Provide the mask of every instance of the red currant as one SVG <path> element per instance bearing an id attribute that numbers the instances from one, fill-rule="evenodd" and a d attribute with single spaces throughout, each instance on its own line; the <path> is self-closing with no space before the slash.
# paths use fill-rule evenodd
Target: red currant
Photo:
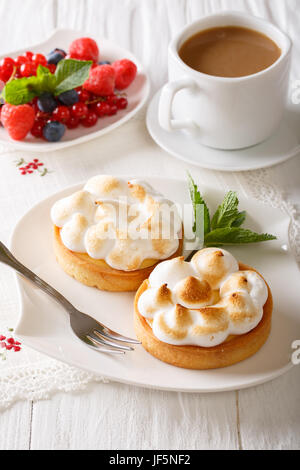
<path id="1" fill-rule="evenodd" d="M 90 111 L 87 115 L 81 122 L 84 127 L 91 127 L 95 125 L 97 123 L 98 117 L 96 113 L 92 111 Z"/>
<path id="2" fill-rule="evenodd" d="M 81 89 L 76 93 L 78 93 L 79 99 L 80 101 L 85 103 L 86 102 L 90 100 L 91 99 L 91 95 L 87 90 Z"/>
<path id="3" fill-rule="evenodd" d="M 109 104 L 103 101 L 101 102 L 99 102 L 94 105 L 93 111 L 95 111 L 98 116 L 98 117 L 102 117 L 108 114 L 110 109 L 110 108 Z"/>
<path id="4" fill-rule="evenodd" d="M 47 65 L 47 61 L 46 57 L 42 54 L 34 54 L 32 58 L 32 60 L 35 64 L 45 66 Z"/>
<path id="5" fill-rule="evenodd" d="M 69 129 L 76 129 L 74 128 L 78 127 L 80 121 L 78 120 L 80 119 L 75 116 L 73 116 L 71 115 L 69 119 L 66 123 L 66 125 L 68 128 Z"/>
<path id="6" fill-rule="evenodd" d="M 119 98 L 118 99 L 116 104 L 118 108 L 119 109 L 123 109 L 127 108 L 128 104 L 128 100 L 126 98 L 122 97 L 121 97 Z"/>
<path id="7" fill-rule="evenodd" d="M 23 56 L 18 56 L 15 60 L 15 64 L 17 67 L 21 67 L 22 64 L 25 64 L 29 62 L 27 58 Z"/>
<path id="8" fill-rule="evenodd" d="M 116 114 L 118 110 L 117 105 L 113 104 L 109 105 L 109 112 L 106 114 L 109 116 L 115 115 Z"/>
<path id="9" fill-rule="evenodd" d="M 43 133 L 43 129 L 45 125 L 45 121 L 41 120 L 37 119 L 39 120 L 36 120 L 31 130 L 31 134 L 35 137 L 38 138 L 42 137 Z"/>
<path id="10" fill-rule="evenodd" d="M 23 78 L 24 77 L 29 77 L 35 75 L 36 75 L 37 67 L 37 65 L 33 63 L 24 63 L 26 64 L 22 64 L 20 68 L 20 72 Z"/>
<path id="11" fill-rule="evenodd" d="M 10 72 L 6 70 L 1 67 L 0 68 L 0 80 L 4 82 L 7 82 L 11 76 L 11 72 Z"/>
<path id="12" fill-rule="evenodd" d="M 110 104 L 117 104 L 118 97 L 114 94 L 110 95 L 108 95 L 106 99 L 107 103 Z"/>
<path id="13" fill-rule="evenodd" d="M 85 103 L 79 102 L 77 103 L 76 103 L 71 107 L 71 111 L 72 115 L 77 117 L 80 118 L 85 118 L 88 113 L 88 108 Z"/>
<path id="14" fill-rule="evenodd" d="M 9 57 L 6 57 L 1 60 L 0 65 L 3 70 L 8 70 L 12 73 L 15 63 L 13 59 Z"/>
<path id="15" fill-rule="evenodd" d="M 56 70 L 56 65 L 54 64 L 47 64 L 47 67 L 52 74 L 54 74 Z"/>
<path id="16" fill-rule="evenodd" d="M 64 123 L 68 121 L 70 117 L 70 111 L 68 107 L 66 106 L 58 106 L 53 112 L 53 117 L 55 117 L 57 121 Z"/>
<path id="17" fill-rule="evenodd" d="M 30 61 L 32 61 L 32 58 L 34 54 L 32 54 L 34 53 L 30 51 L 26 51 L 23 55 L 25 57 Z"/>

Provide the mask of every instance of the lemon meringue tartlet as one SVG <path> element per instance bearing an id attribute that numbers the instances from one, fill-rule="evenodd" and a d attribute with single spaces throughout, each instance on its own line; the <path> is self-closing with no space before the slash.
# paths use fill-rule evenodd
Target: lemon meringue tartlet
<path id="1" fill-rule="evenodd" d="M 54 226 L 54 247 L 56 258 L 66 273 L 86 285 L 109 291 L 135 291 L 150 274 L 159 261 L 179 256 L 182 252 L 183 238 L 182 222 L 174 203 L 157 192 L 147 183 L 137 180 L 130 181 L 112 176 L 100 175 L 89 180 L 81 190 L 56 202 L 51 211 L 51 216 Z"/>
<path id="2" fill-rule="evenodd" d="M 182 368 L 202 370 L 221 368 L 235 364 L 255 354 L 263 345 L 270 334 L 273 304 L 270 288 L 260 274 L 252 268 L 237 261 L 229 252 L 218 248 L 207 248 L 196 253 L 191 262 L 185 262 L 182 256 L 159 264 L 139 288 L 135 298 L 135 328 L 137 337 L 148 352 L 162 361 Z"/>

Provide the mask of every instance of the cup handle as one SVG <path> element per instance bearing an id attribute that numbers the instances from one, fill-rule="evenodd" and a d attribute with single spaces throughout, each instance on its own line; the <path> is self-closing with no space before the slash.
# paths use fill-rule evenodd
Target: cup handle
<path id="1" fill-rule="evenodd" d="M 196 88 L 196 83 L 191 79 L 187 77 L 173 82 L 168 83 L 163 87 L 162 92 L 160 97 L 159 108 L 159 122 L 161 127 L 167 131 L 171 131 L 181 129 L 196 129 L 197 127 L 193 120 L 189 119 L 179 120 L 172 120 L 172 107 L 174 98 L 177 93 L 181 90 L 187 88 Z"/>

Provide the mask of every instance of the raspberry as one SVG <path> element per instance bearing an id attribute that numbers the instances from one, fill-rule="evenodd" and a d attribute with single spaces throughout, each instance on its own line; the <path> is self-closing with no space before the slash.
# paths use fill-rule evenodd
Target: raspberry
<path id="1" fill-rule="evenodd" d="M 35 113 L 33 108 L 29 104 L 19 105 L 20 106 L 13 105 L 6 103 L 2 108 L 1 115 L 1 119 L 2 123 L 8 132 L 11 138 L 15 140 L 21 140 L 25 138 L 27 134 L 31 129 L 34 123 L 35 119 Z"/>
<path id="2" fill-rule="evenodd" d="M 113 94 L 114 89 L 115 85 L 115 72 L 111 65 L 102 65 L 94 68 L 90 70 L 89 77 L 83 84 L 83 88 L 93 93 L 98 96 L 104 96 Z"/>
<path id="3" fill-rule="evenodd" d="M 99 50 L 97 44 L 93 39 L 86 37 L 74 40 L 71 44 L 69 48 L 69 53 L 70 57 L 75 59 L 82 60 L 91 60 L 98 63 L 99 54 Z"/>
<path id="4" fill-rule="evenodd" d="M 116 75 L 116 80 L 115 84 L 117 89 L 122 90 L 126 88 L 132 83 L 136 76 L 137 72 L 137 68 L 135 64 L 131 61 L 127 59 L 123 59 L 113 63 L 112 66 L 114 68 Z"/>

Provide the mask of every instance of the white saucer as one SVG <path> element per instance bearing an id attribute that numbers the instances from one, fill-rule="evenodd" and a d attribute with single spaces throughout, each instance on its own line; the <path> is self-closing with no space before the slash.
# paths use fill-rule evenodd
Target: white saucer
<path id="1" fill-rule="evenodd" d="M 217 392 L 245 388 L 271 380 L 291 369 L 292 343 L 299 338 L 300 322 L 299 312 L 300 296 L 300 275 L 299 270 L 291 254 L 281 247 L 287 246 L 289 221 L 288 216 L 280 211 L 258 203 L 257 201 L 240 197 L 240 208 L 247 211 L 247 227 L 259 231 L 277 234 L 278 240 L 273 242 L 242 247 L 231 247 L 230 251 L 240 260 L 258 269 L 266 278 L 270 284 L 274 295 L 274 311 L 272 332 L 268 341 L 256 355 L 241 363 L 225 369 L 206 371 L 196 371 L 180 369 L 161 362 L 150 355 L 139 345 L 133 353 L 128 353 L 122 358 L 105 355 L 91 350 L 78 340 L 71 332 L 68 315 L 56 302 L 23 279 L 18 276 L 18 284 L 20 304 L 20 317 L 16 332 L 22 343 L 59 360 L 119 382 L 164 390 L 192 392 Z M 83 185 L 77 185 L 63 190 L 39 203 L 23 216 L 14 231 L 11 246 L 13 252 L 18 259 L 56 288 L 79 309 L 88 313 L 119 332 L 128 336 L 134 336 L 133 321 L 133 293 L 110 293 L 87 287 L 65 274 L 56 261 L 52 245 L 52 225 L 49 215 L 52 204 L 57 200 L 78 190 Z M 163 178 L 148 178 L 149 183 L 169 198 L 181 204 L 189 204 L 189 199 L 186 181 L 175 180 Z M 224 192 L 214 188 L 202 186 L 201 190 L 210 207 L 214 209 L 224 196 Z M 189 227 L 185 225 L 185 233 L 189 232 Z"/>
<path id="2" fill-rule="evenodd" d="M 29 133 L 24 141 L 19 141 L 12 140 L 4 128 L 0 126 L 0 143 L 10 146 L 18 150 L 41 152 L 55 151 L 91 140 L 101 136 L 115 129 L 127 121 L 137 113 L 145 103 L 148 97 L 150 89 L 150 84 L 146 74 L 141 64 L 131 52 L 124 49 L 118 45 L 104 38 L 95 37 L 101 52 L 101 60 L 105 60 L 114 61 L 125 57 L 130 59 L 135 62 L 138 68 L 138 73 L 133 83 L 125 90 L 128 100 L 128 107 L 124 110 L 120 110 L 116 115 L 99 119 L 96 125 L 91 128 L 86 128 L 82 126 L 72 130 L 67 129 L 61 141 L 57 142 L 47 142 L 35 138 Z M 22 54 L 27 50 L 47 54 L 57 46 L 66 50 L 74 39 L 85 36 L 87 34 L 79 31 L 64 29 L 57 29 L 43 42 L 26 48 L 26 49 L 11 52 L 4 55 L 15 57 Z"/>
<path id="3" fill-rule="evenodd" d="M 191 137 L 180 130 L 172 132 L 167 132 L 160 127 L 158 120 L 158 107 L 161 89 L 153 98 L 148 108 L 147 115 L 147 127 L 150 134 L 156 143 L 163 149 L 177 158 L 186 162 L 203 168 L 228 172 L 233 172 L 255 170 L 270 167 L 283 162 L 297 155 L 300 151 L 300 105 L 291 105 L 287 106 L 285 116 L 279 129 L 270 139 L 256 146 L 245 149 L 232 151 L 227 151 L 219 150 L 207 147 L 200 143 L 197 138 Z"/>

